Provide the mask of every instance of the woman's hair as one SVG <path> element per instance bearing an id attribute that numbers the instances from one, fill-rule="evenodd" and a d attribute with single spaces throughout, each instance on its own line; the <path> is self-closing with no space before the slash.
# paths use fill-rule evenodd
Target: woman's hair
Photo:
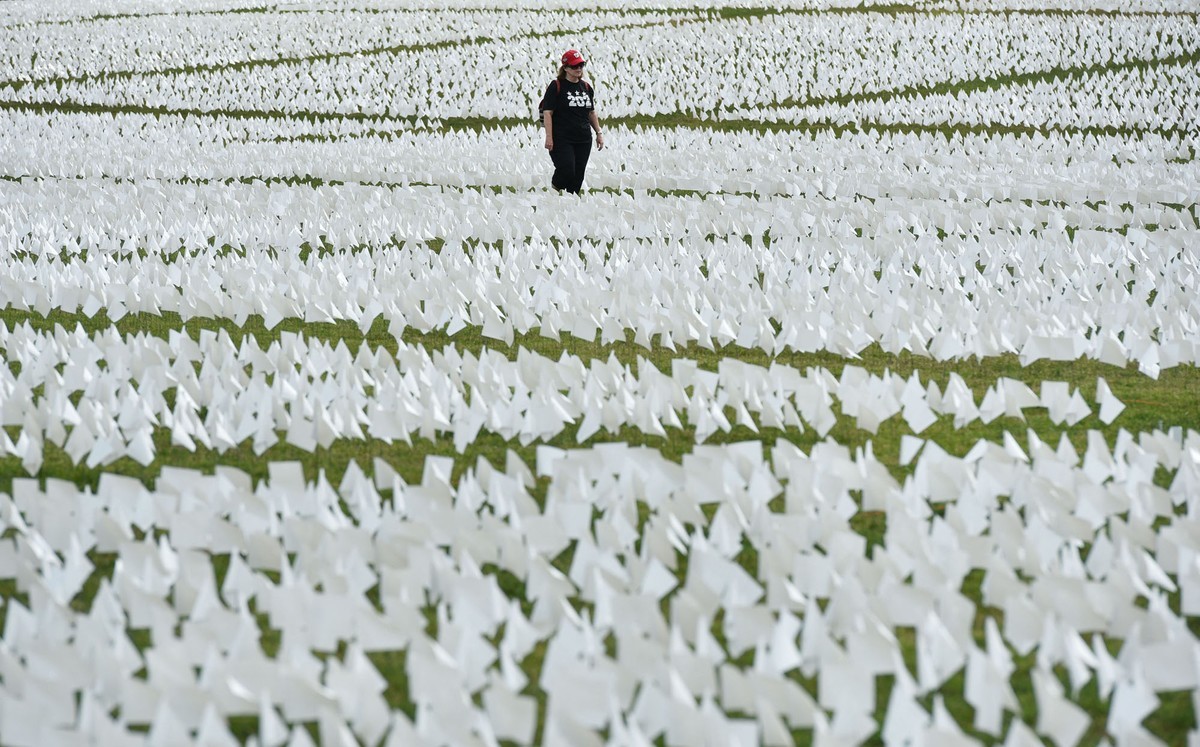
<path id="1" fill-rule="evenodd" d="M 557 76 L 557 80 L 565 80 L 566 74 L 567 69 L 568 69 L 566 65 L 560 65 L 558 69 Z"/>

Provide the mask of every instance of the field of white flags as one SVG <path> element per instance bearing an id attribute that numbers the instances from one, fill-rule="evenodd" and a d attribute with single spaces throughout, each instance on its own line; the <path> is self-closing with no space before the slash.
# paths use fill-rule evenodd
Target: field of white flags
<path id="1" fill-rule="evenodd" d="M 1195 0 L 918 0 L 902 5 L 855 0 L 296 0 L 2 0 L 0 29 L 0 745 L 719 745 L 1200 745 L 1200 3 Z M 556 193 L 536 106 L 566 48 L 584 53 L 607 146 L 592 152 L 581 196 Z"/>

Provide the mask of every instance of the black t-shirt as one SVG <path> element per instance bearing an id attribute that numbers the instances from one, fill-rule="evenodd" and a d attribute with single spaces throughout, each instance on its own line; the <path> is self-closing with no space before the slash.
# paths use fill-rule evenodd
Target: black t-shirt
<path id="1" fill-rule="evenodd" d="M 570 142 L 590 142 L 591 137 L 588 115 L 594 108 L 593 92 L 589 84 L 582 82 L 572 83 L 564 79 L 560 81 L 552 81 L 549 85 L 539 107 L 543 111 L 553 111 L 553 137 L 555 141 Z"/>

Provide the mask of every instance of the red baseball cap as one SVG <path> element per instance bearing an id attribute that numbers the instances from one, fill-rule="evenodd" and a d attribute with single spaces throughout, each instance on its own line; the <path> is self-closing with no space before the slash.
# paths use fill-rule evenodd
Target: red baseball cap
<path id="1" fill-rule="evenodd" d="M 565 52 L 562 57 L 562 65 L 571 66 L 587 63 L 583 56 L 578 50 L 570 49 Z"/>

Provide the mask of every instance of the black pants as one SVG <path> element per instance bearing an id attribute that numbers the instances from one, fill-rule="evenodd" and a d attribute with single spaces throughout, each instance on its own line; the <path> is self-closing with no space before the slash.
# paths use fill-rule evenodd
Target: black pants
<path id="1" fill-rule="evenodd" d="M 555 166 L 555 170 L 551 182 L 554 188 L 576 194 L 580 192 L 586 167 L 590 154 L 592 145 L 590 141 L 575 143 L 555 141 L 555 148 L 549 152 Z"/>

